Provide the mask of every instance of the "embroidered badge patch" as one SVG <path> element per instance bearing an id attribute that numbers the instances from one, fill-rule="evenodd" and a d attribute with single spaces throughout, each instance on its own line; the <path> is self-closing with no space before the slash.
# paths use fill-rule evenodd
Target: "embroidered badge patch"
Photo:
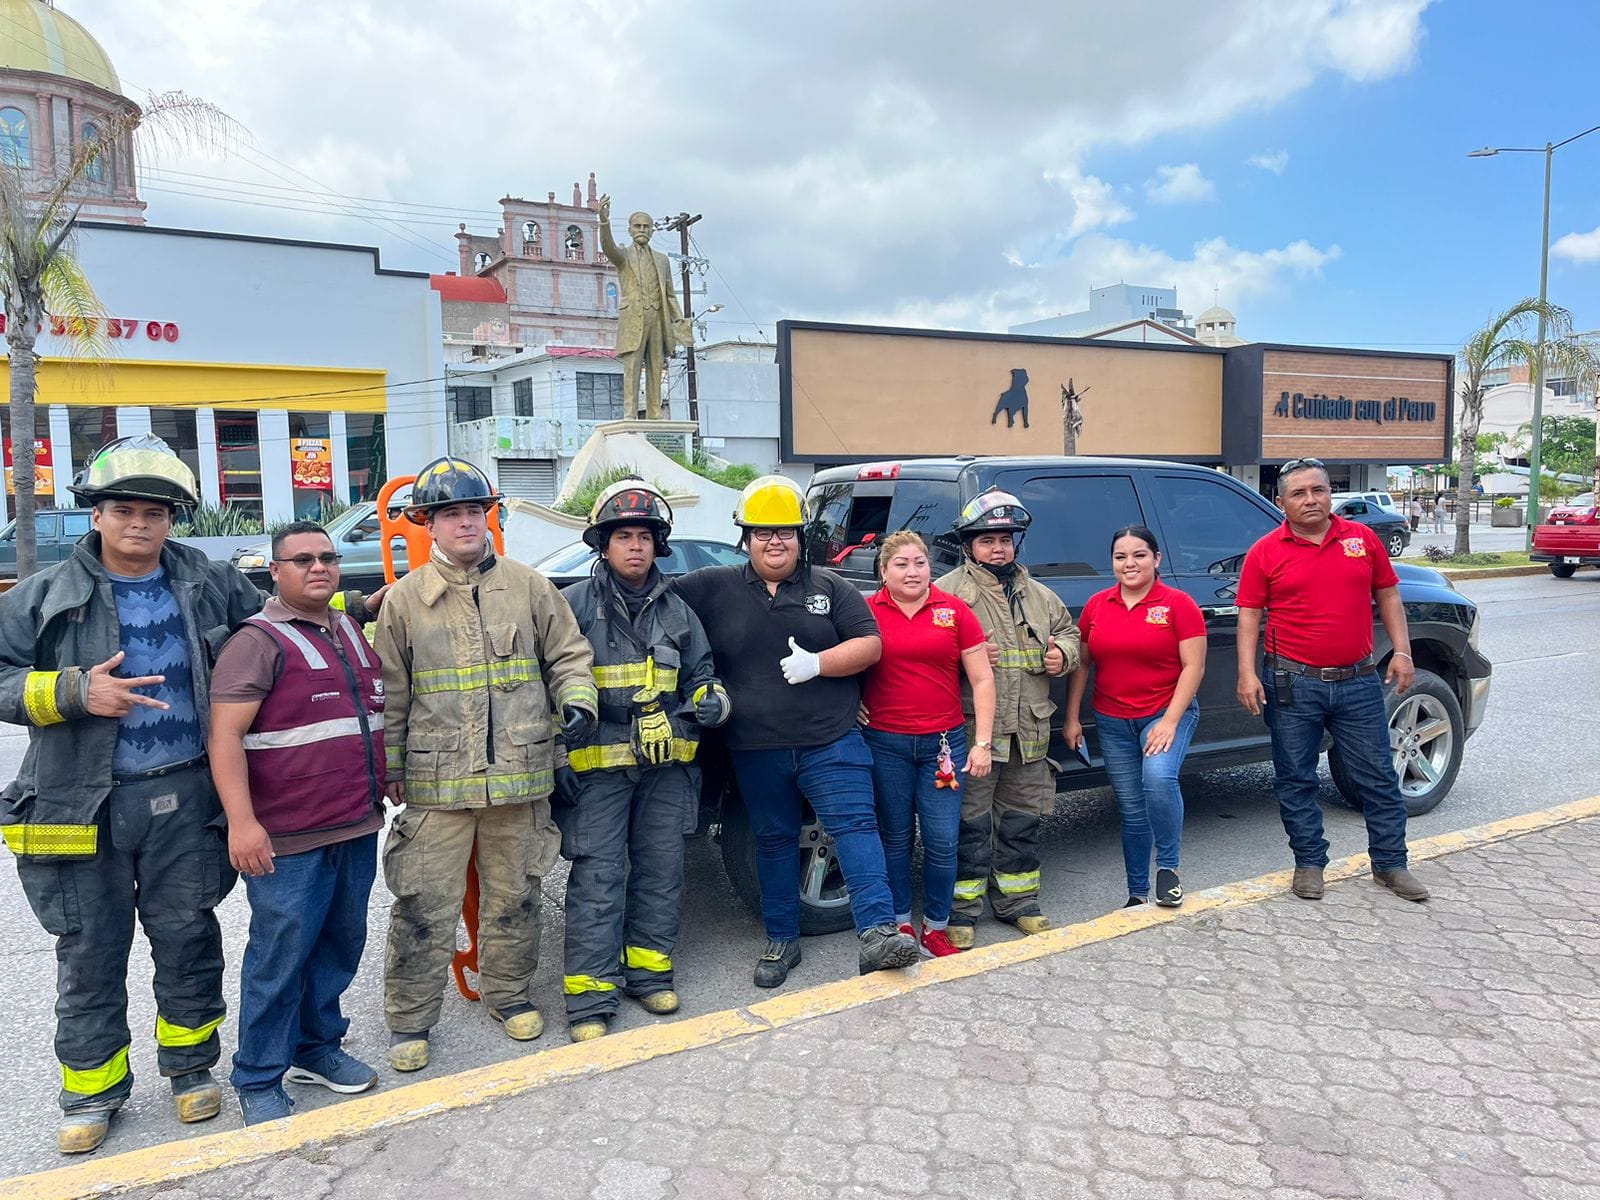
<path id="1" fill-rule="evenodd" d="M 1367 557 L 1366 545 L 1364 539 L 1357 537 L 1342 539 L 1343 552 L 1346 557 L 1357 558 L 1363 558 Z"/>
<path id="2" fill-rule="evenodd" d="M 1154 625 L 1167 626 L 1170 622 L 1169 615 L 1171 610 L 1169 606 L 1151 606 L 1146 611 L 1146 623 Z"/>
<path id="3" fill-rule="evenodd" d="M 932 622 L 935 627 L 946 628 L 954 628 L 956 623 L 954 609 L 946 607 L 932 609 Z"/>
<path id="4" fill-rule="evenodd" d="M 806 610 L 813 615 L 825 616 L 831 613 L 831 600 L 828 594 L 811 594 L 806 596 L 805 601 Z"/>

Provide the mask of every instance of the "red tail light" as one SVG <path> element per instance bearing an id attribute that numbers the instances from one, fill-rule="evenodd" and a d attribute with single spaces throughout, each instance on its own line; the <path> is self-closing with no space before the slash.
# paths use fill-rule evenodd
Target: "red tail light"
<path id="1" fill-rule="evenodd" d="M 858 469 L 858 480 L 893 480 L 897 478 L 900 471 L 900 463 L 896 462 L 868 463 Z"/>

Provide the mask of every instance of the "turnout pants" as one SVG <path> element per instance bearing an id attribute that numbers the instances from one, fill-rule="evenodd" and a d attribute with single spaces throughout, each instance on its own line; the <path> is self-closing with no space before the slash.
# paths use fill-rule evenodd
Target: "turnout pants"
<path id="1" fill-rule="evenodd" d="M 222 995 L 223 957 L 221 935 L 214 908 L 232 888 L 236 875 L 229 863 L 219 804 L 204 763 L 160 777 L 116 785 L 101 815 L 98 854 L 87 860 L 18 859 L 19 880 L 37 918 L 56 939 L 57 989 L 55 1050 L 62 1067 L 61 1108 L 68 1113 L 117 1105 L 131 1093 L 133 1078 L 128 1061 L 131 1038 L 127 1015 L 127 970 L 136 913 L 151 946 L 158 1017 L 155 1030 L 160 1074 L 171 1077 L 214 1066 L 220 1057 L 218 1030 L 227 1010 Z"/>
<path id="2" fill-rule="evenodd" d="M 981 915 L 986 891 L 996 917 L 1006 922 L 1039 912 L 1041 818 L 1053 810 L 1055 799 L 1054 779 L 1047 759 L 1024 764 L 1019 746 L 1013 739 L 1007 763 L 996 763 L 988 777 L 963 776 L 957 871 L 951 923 L 973 925 Z"/>
<path id="3" fill-rule="evenodd" d="M 636 997 L 673 989 L 672 955 L 678 937 L 684 873 L 684 839 L 694 828 L 698 814 L 699 769 L 673 763 L 662 767 L 597 770 L 583 775 L 580 796 L 574 804 L 555 809 L 562 832 L 562 854 L 572 862 L 566 896 L 564 991 L 569 1022 L 609 1017 L 617 1011 L 619 988 Z"/>
<path id="4" fill-rule="evenodd" d="M 468 862 L 475 847 L 480 888 L 479 991 L 486 1006 L 501 1012 L 531 1003 L 530 986 L 538 963 L 543 875 L 554 865 L 559 840 L 545 799 L 470 809 L 405 808 L 391 825 L 382 860 L 385 881 L 393 895 L 385 967 L 385 1015 L 391 1032 L 418 1033 L 430 1030 L 439 1018 L 465 892 Z"/>

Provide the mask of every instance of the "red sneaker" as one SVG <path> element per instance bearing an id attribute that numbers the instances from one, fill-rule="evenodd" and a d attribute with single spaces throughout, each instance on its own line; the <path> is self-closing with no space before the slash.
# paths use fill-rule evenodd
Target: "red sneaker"
<path id="1" fill-rule="evenodd" d="M 962 953 L 961 949 L 953 944 L 945 929 L 931 929 L 924 925 L 921 940 L 922 952 L 925 957 L 943 957 Z"/>
<path id="2" fill-rule="evenodd" d="M 916 932 L 912 925 L 909 923 L 902 923 L 898 925 L 898 932 L 906 935 L 915 941 L 919 940 Z"/>

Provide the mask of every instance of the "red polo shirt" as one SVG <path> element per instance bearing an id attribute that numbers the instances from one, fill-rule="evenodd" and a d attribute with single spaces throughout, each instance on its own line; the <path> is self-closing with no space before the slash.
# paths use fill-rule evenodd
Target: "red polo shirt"
<path id="1" fill-rule="evenodd" d="M 917 612 L 908 618 L 883 587 L 868 599 L 868 606 L 878 624 L 882 641 L 882 657 L 866 676 L 863 699 L 873 729 L 904 734 L 924 734 L 950 730 L 963 724 L 961 652 L 982 644 L 986 636 L 976 616 L 962 600 L 931 586 L 927 599 Z"/>
<path id="2" fill-rule="evenodd" d="M 1335 515 L 1320 545 L 1295 535 L 1287 521 L 1277 530 L 1262 537 L 1245 556 L 1238 592 L 1239 607 L 1270 610 L 1262 647 L 1268 652 L 1316 667 L 1348 667 L 1361 661 L 1373 653 L 1373 595 L 1380 589 L 1398 586 L 1398 579 L 1383 544 L 1371 528 Z"/>
<path id="3" fill-rule="evenodd" d="M 1181 669 L 1179 642 L 1206 635 L 1205 621 L 1195 601 L 1186 594 L 1157 580 L 1147 595 L 1130 608 L 1121 600 L 1119 584 L 1089 597 L 1078 623 L 1081 641 L 1095 668 L 1093 708 L 1109 716 L 1133 719 L 1161 712 L 1170 704 Z"/>

